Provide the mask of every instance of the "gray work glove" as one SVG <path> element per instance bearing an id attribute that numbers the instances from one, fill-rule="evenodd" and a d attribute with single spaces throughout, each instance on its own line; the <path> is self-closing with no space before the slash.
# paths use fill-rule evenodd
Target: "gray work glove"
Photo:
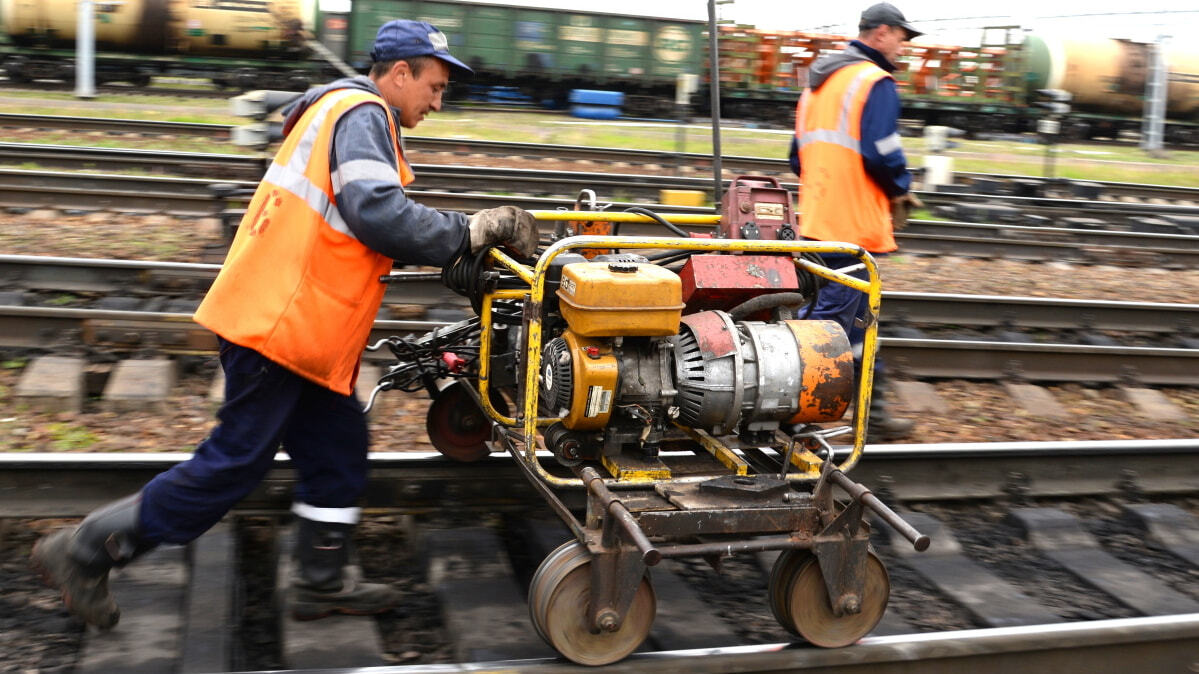
<path id="1" fill-rule="evenodd" d="M 471 252 L 476 254 L 487 245 L 497 244 L 506 244 L 522 256 L 530 256 L 536 251 L 538 240 L 538 229 L 536 220 L 531 214 L 519 208 L 509 205 L 477 212 L 469 217 L 469 229 Z"/>
<path id="2" fill-rule="evenodd" d="M 891 219 L 894 231 L 898 231 L 904 229 L 907 224 L 909 215 L 912 210 L 925 206 L 913 193 L 909 192 L 891 199 Z"/>

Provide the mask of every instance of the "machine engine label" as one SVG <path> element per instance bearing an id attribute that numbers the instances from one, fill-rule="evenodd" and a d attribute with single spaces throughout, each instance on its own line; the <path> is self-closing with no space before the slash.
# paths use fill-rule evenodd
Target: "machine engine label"
<path id="1" fill-rule="evenodd" d="M 784 204 L 772 203 L 755 202 L 754 207 L 756 216 L 761 219 L 780 220 L 784 220 Z"/>
<path id="2" fill-rule="evenodd" d="M 564 294 L 570 295 L 574 294 L 576 289 L 576 285 L 575 281 L 569 278 L 563 278 L 561 282 L 561 288 Z"/>
<path id="3" fill-rule="evenodd" d="M 587 417 L 595 417 L 610 412 L 611 400 L 613 391 L 599 386 L 589 386 L 585 415 Z"/>

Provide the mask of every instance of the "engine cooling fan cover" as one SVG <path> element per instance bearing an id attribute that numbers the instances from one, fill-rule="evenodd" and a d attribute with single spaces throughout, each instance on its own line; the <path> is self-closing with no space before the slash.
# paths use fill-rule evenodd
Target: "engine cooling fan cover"
<path id="1" fill-rule="evenodd" d="M 550 340 L 543 349 L 542 358 L 542 370 L 540 385 L 540 399 L 545 412 L 551 415 L 557 415 L 563 410 L 570 410 L 574 383 L 573 378 L 570 347 L 564 338 L 559 337 Z"/>

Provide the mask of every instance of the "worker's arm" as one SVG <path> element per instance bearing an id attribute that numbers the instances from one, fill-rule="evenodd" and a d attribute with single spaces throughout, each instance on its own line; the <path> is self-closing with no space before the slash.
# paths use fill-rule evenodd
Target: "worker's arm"
<path id="1" fill-rule="evenodd" d="M 331 176 L 337 208 L 351 235 L 373 250 L 404 264 L 443 265 L 458 256 L 468 246 L 467 218 L 463 213 L 439 211 L 412 201 L 401 184 L 397 170 L 396 150 L 391 141 L 385 110 L 379 105 L 363 104 L 348 111 L 336 123 L 330 161 Z"/>
<path id="2" fill-rule="evenodd" d="M 860 150 L 865 170 L 889 198 L 906 194 L 910 188 L 912 177 L 908 170 L 898 131 L 898 123 L 901 107 L 895 81 L 885 77 L 874 84 L 863 110 L 860 133 Z"/>

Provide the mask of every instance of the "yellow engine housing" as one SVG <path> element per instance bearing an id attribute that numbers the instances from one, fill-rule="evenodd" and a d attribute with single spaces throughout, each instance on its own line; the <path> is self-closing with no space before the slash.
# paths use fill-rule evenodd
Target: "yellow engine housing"
<path id="1" fill-rule="evenodd" d="M 568 428 L 576 430 L 601 430 L 608 424 L 617 394 L 619 366 L 610 341 L 582 338 L 568 330 L 562 336 L 572 357 L 571 364 L 574 393 L 568 413 L 562 423 Z M 588 346 L 595 355 L 587 355 Z"/>
<path id="2" fill-rule="evenodd" d="M 658 265 L 621 262 L 577 262 L 563 267 L 561 286 L 557 291 L 563 316 L 574 333 L 583 337 L 650 336 L 670 336 L 678 333 L 683 304 L 680 276 Z"/>

